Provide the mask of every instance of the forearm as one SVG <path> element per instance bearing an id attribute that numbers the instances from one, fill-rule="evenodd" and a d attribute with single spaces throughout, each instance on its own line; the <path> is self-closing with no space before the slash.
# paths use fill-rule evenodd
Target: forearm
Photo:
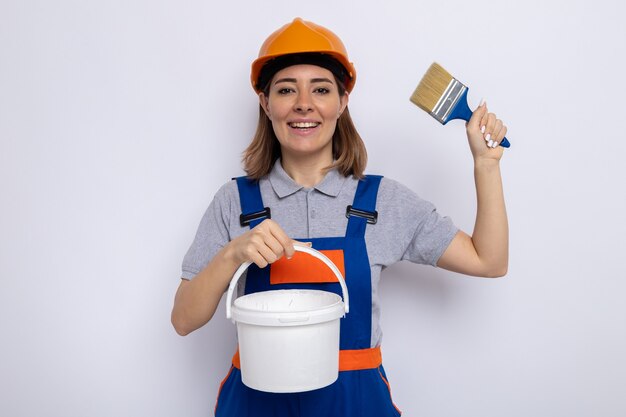
<path id="1" fill-rule="evenodd" d="M 239 266 L 247 262 L 256 264 L 259 268 L 263 268 L 279 259 L 284 255 L 289 259 L 294 255 L 294 243 L 305 244 L 307 243 L 292 241 L 277 223 L 270 219 L 266 219 L 248 232 L 230 241 L 192 281 L 183 280 L 178 288 L 171 317 L 172 323 L 179 334 L 185 335 L 203 326 L 212 318 L 222 296 Z"/>
<path id="2" fill-rule="evenodd" d="M 471 238 L 478 257 L 485 271 L 487 276 L 501 276 L 506 274 L 508 267 L 508 224 L 499 161 L 495 160 L 480 160 L 475 163 L 474 173 L 477 197 L 477 212 L 474 230 Z"/>
<path id="3" fill-rule="evenodd" d="M 182 335 L 188 334 L 206 324 L 213 316 L 223 294 L 227 288 L 234 273 L 239 266 L 230 254 L 228 246 L 221 250 L 201 272 L 190 281 L 183 281 L 177 291 L 171 317 L 172 324 L 177 332 Z"/>

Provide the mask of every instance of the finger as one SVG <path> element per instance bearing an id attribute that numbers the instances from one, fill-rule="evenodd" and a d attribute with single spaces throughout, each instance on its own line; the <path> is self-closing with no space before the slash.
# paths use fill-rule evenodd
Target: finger
<path id="1" fill-rule="evenodd" d="M 291 259 L 295 251 L 293 247 L 293 241 L 284 231 L 277 223 L 273 222 L 269 224 L 269 229 L 272 236 L 275 240 L 276 244 L 280 246 L 280 252 L 281 256 L 284 253 L 287 259 Z"/>
<path id="2" fill-rule="evenodd" d="M 491 140 L 487 143 L 489 147 L 493 148 L 497 147 L 502 138 L 501 133 L 502 125 L 503 125 L 501 120 L 496 118 L 493 129 L 491 133 Z"/>
<path id="3" fill-rule="evenodd" d="M 258 252 L 254 251 L 256 252 L 251 253 L 250 257 L 250 261 L 257 265 L 261 269 L 266 267 L 268 264 L 267 260 Z"/>
<path id="4" fill-rule="evenodd" d="M 486 111 L 486 103 L 482 102 L 473 112 L 471 117 L 467 124 L 468 128 L 477 129 L 480 127 L 480 122 L 482 119 Z"/>
<path id="5" fill-rule="evenodd" d="M 295 253 L 296 251 L 295 246 L 306 247 L 311 248 L 313 243 L 309 242 L 304 242 L 295 240 L 291 240 L 291 247 L 293 250 L 289 253 L 286 248 L 285 251 L 285 255 L 287 259 L 291 259 Z"/>
<path id="6" fill-rule="evenodd" d="M 484 138 L 487 143 L 487 144 L 490 148 L 493 144 L 492 136 L 494 127 L 495 125 L 496 117 L 495 119 L 495 114 L 491 113 L 487 114 L 487 119 L 485 125 L 485 129 Z"/>
<path id="7" fill-rule="evenodd" d="M 493 130 L 491 135 L 491 139 L 495 142 L 495 141 L 499 142 L 502 138 L 503 136 L 501 133 L 502 127 L 503 129 L 503 124 L 501 120 L 496 118 Z"/>
<path id="8" fill-rule="evenodd" d="M 307 247 L 311 248 L 312 246 L 312 242 L 307 242 L 294 240 L 292 241 L 295 247 L 296 246 L 300 246 Z"/>
<path id="9" fill-rule="evenodd" d="M 481 118 L 480 123 L 480 129 L 481 133 L 485 134 L 486 126 L 487 122 L 489 113 L 488 114 L 488 109 L 485 101 L 483 104 L 483 105 L 485 108 L 485 110 Z"/>
<path id="10" fill-rule="evenodd" d="M 285 252 L 284 248 L 280 241 L 276 239 L 273 235 L 269 234 L 265 238 L 264 242 L 267 247 L 273 252 L 277 259 L 281 257 L 282 257 Z"/>
<path id="11" fill-rule="evenodd" d="M 282 250 L 280 254 L 276 254 L 276 253 L 271 247 L 266 244 L 262 245 L 257 248 L 258 253 L 263 257 L 268 264 L 271 264 L 277 261 L 282 255 Z"/>
<path id="12" fill-rule="evenodd" d="M 468 122 L 468 128 L 473 129 L 479 129 L 480 127 L 480 123 L 484 116 L 487 110 L 486 105 L 486 103 L 484 103 L 478 107 L 472 114 L 469 121 Z"/>
<path id="13" fill-rule="evenodd" d="M 497 147 L 506 135 L 507 129 L 507 127 L 503 125 L 499 132 L 498 131 L 498 136 L 496 140 L 495 139 L 493 148 Z"/>
<path id="14" fill-rule="evenodd" d="M 271 228 L 271 225 L 266 223 L 262 228 L 260 224 L 254 229 L 255 233 L 252 238 L 251 241 L 257 251 L 270 263 L 272 263 L 279 259 L 283 255 L 284 251 L 283 245 L 281 243 L 274 235 Z"/>
<path id="15" fill-rule="evenodd" d="M 253 262 L 261 268 L 277 259 L 276 255 L 273 252 L 266 244 L 264 233 L 254 230 L 255 233 L 250 236 L 243 249 L 244 259 L 247 261 Z"/>
<path id="16" fill-rule="evenodd" d="M 495 122 L 493 129 L 491 133 L 491 140 L 487 142 L 487 145 L 491 148 L 495 148 L 498 144 L 500 140 L 501 140 L 499 136 L 500 130 L 502 126 L 502 122 L 498 119 L 496 119 Z"/>

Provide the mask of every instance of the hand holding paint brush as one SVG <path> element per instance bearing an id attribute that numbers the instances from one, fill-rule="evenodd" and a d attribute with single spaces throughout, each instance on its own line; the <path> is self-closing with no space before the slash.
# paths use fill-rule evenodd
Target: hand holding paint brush
<path id="1" fill-rule="evenodd" d="M 444 125 L 451 120 L 458 119 L 469 121 L 472 114 L 467 102 L 467 94 L 468 88 L 456 79 L 437 63 L 433 63 L 423 77 L 410 99 L 415 104 L 431 115 L 438 121 Z M 481 121 L 481 131 L 489 147 L 501 146 L 507 148 L 511 146 L 509 142 L 504 136 L 500 142 L 493 131 L 487 127 L 497 126 L 497 122 L 490 112 Z"/>

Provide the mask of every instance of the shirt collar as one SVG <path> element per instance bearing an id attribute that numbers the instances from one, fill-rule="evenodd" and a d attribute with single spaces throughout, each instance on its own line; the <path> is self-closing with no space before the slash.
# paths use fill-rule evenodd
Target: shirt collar
<path id="1" fill-rule="evenodd" d="M 286 172 L 282 166 L 280 159 L 278 159 L 275 163 L 268 177 L 269 180 L 275 192 L 280 199 L 295 193 L 304 187 L 296 183 Z M 331 197 L 336 197 L 345 183 L 346 179 L 337 169 L 329 170 L 322 181 L 313 188 Z"/>

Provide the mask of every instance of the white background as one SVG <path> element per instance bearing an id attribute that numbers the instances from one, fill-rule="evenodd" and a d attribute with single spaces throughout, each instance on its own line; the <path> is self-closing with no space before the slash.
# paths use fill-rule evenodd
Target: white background
<path id="1" fill-rule="evenodd" d="M 388 269 L 382 283 L 384 340 L 383 354 L 395 401 L 407 416 L 626 416 L 626 317 L 624 261 L 626 146 L 623 128 L 626 14 L 620 1 L 401 1 L 229 2 L 148 0 L 74 1 L 0 0 L 0 416 L 208 416 L 235 347 L 234 326 L 224 318 L 223 304 L 211 323 L 186 338 L 177 337 L 168 320 L 182 260 L 204 210 L 219 186 L 242 172 L 238 159 L 254 131 L 258 107 L 248 79 L 250 64 L 266 36 L 298 15 L 333 29 L 345 42 L 359 74 L 349 107 L 370 152 L 369 171 L 398 179 L 432 202 L 464 230 L 472 232 L 475 207 L 471 160 L 462 121 L 441 126 L 407 100 L 428 66 L 435 59 L 469 87 L 473 106 L 482 98 L 507 123 L 512 147 L 501 160 L 511 232 L 509 275 L 497 280 L 470 278 L 429 267 L 401 264 Z"/>

